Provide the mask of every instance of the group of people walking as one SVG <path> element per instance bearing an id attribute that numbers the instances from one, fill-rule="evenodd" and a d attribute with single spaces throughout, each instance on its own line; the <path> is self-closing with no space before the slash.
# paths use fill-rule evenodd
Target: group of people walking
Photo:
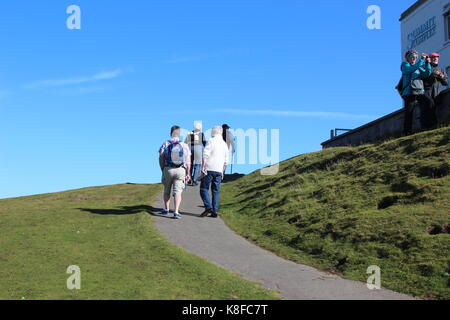
<path id="1" fill-rule="evenodd" d="M 166 215 L 170 214 L 170 203 L 173 195 L 174 203 L 173 219 L 179 219 L 182 217 L 179 211 L 182 199 L 182 194 L 187 184 L 191 186 L 196 186 L 200 183 L 200 196 L 204 204 L 205 210 L 199 217 L 209 217 L 217 218 L 219 214 L 219 205 L 221 184 L 224 178 L 227 166 L 230 162 L 230 153 L 234 153 L 234 138 L 227 125 L 213 127 L 211 134 L 212 138 L 206 141 L 205 135 L 202 131 L 201 124 L 196 124 L 195 129 L 186 137 L 185 142 L 181 141 L 181 129 L 178 125 L 171 128 L 171 139 L 163 143 L 159 150 L 159 162 L 162 173 L 162 182 L 164 186 L 164 207 L 160 213 Z M 210 189 L 212 194 L 212 200 L 210 196 Z"/>
<path id="2" fill-rule="evenodd" d="M 178 125 L 171 128 L 171 139 L 165 142 L 159 149 L 159 161 L 162 172 L 162 182 L 164 186 L 164 201 L 165 207 L 161 213 L 167 216 L 170 212 L 171 197 L 174 196 L 175 208 L 172 215 L 175 220 L 181 218 L 179 211 L 183 192 L 186 185 L 197 186 L 200 182 L 200 196 L 203 201 L 205 210 L 200 216 L 217 218 L 219 214 L 220 187 L 223 180 L 227 166 L 230 162 L 230 153 L 235 153 L 234 138 L 228 125 L 217 126 L 212 129 L 212 137 L 207 142 L 200 123 L 195 126 L 193 131 L 189 133 L 184 142 L 180 140 L 181 129 Z M 424 53 L 419 57 L 418 51 L 410 50 L 405 54 L 406 61 L 401 64 L 402 77 L 397 88 L 404 101 L 405 112 L 404 135 L 412 134 L 413 117 L 415 106 L 420 108 L 420 120 L 422 129 L 431 129 L 437 126 L 436 107 L 435 100 L 441 91 L 443 86 L 449 86 L 449 80 L 445 70 L 439 67 L 440 54 L 436 53 L 428 55 Z M 210 189 L 212 196 L 211 200 Z"/>
<path id="3" fill-rule="evenodd" d="M 402 77 L 397 87 L 404 101 L 405 114 L 404 129 L 404 134 L 408 135 L 412 134 L 413 117 L 414 113 L 414 109 L 417 105 L 420 110 L 420 120 L 422 129 L 432 129 L 436 127 L 437 123 L 435 99 L 439 94 L 444 86 L 449 86 L 449 80 L 445 70 L 439 67 L 439 63 L 440 55 L 436 52 L 429 55 L 424 53 L 419 57 L 418 51 L 412 50 L 408 50 L 405 55 L 406 61 L 401 64 Z"/>

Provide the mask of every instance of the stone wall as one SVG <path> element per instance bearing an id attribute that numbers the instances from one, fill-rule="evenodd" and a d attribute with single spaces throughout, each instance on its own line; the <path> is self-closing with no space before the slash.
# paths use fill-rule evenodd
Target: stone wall
<path id="1" fill-rule="evenodd" d="M 331 139 L 322 143 L 322 147 L 325 148 L 345 146 L 356 146 L 381 140 L 387 138 L 401 135 L 403 131 L 404 115 L 404 110 L 401 109 L 360 127 Z M 438 119 L 441 124 L 448 123 L 450 115 L 450 89 L 446 89 L 437 99 L 436 102 L 439 103 L 437 110 Z M 416 132 L 422 130 L 420 123 L 420 112 L 417 107 L 414 112 L 413 127 L 413 131 Z"/>

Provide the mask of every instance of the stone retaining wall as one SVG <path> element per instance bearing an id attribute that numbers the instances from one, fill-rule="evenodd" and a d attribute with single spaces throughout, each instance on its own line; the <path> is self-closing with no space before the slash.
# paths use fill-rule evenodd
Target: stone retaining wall
<path id="1" fill-rule="evenodd" d="M 322 143 L 322 147 L 325 148 L 345 146 L 356 146 L 377 141 L 391 137 L 401 135 L 403 131 L 404 115 L 404 110 L 401 109 L 346 133 L 342 134 Z M 450 118 L 450 89 L 446 89 L 435 101 L 440 104 L 437 108 L 437 113 L 440 124 L 447 123 L 448 125 Z M 414 112 L 413 123 L 413 131 L 416 132 L 422 130 L 419 119 L 420 119 L 420 112 L 417 107 Z"/>

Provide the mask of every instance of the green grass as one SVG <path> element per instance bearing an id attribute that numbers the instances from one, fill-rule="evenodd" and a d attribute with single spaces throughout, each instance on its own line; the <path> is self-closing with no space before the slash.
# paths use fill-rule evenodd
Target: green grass
<path id="1" fill-rule="evenodd" d="M 0 299 L 89 299 L 153 299 L 158 300 L 183 299 L 278 299 L 278 294 L 262 288 L 259 284 L 247 281 L 236 275 L 195 256 L 171 244 L 155 230 L 149 206 L 161 191 L 160 185 L 118 185 L 114 186 L 97 187 L 58 193 L 19 198 L 0 200 Z M 65 283 L 70 275 L 65 272 L 70 264 L 81 267 L 81 290 L 68 290 Z"/>
<path id="2" fill-rule="evenodd" d="M 261 176 L 258 171 L 224 186 L 222 200 L 223 216 L 228 225 L 252 241 L 288 259 L 338 273 L 349 279 L 367 281 L 366 269 L 371 265 L 379 265 L 382 271 L 382 286 L 393 290 L 426 298 L 439 299 L 450 299 L 450 236 L 447 231 L 450 220 L 450 127 L 380 143 L 353 148 L 346 147 L 326 150 L 293 158 L 280 164 L 280 172 L 274 176 Z"/>

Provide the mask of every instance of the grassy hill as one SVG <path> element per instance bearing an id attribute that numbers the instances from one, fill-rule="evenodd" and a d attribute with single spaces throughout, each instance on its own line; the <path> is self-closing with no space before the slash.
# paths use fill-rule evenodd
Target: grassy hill
<path id="1" fill-rule="evenodd" d="M 277 299 L 278 295 L 195 256 L 171 244 L 156 231 L 153 224 L 150 205 L 161 190 L 160 185 L 117 185 L 111 186 L 90 188 L 59 193 L 0 200 L 0 299 L 163 299 Z M 65 283 L 70 275 L 65 271 L 71 264 L 81 267 L 81 290 L 68 290 Z"/>
<path id="2" fill-rule="evenodd" d="M 274 176 L 261 176 L 259 171 L 223 186 L 223 216 L 229 226 L 245 237 L 285 258 L 341 274 L 350 279 L 367 281 L 366 269 L 371 265 L 381 266 L 383 287 L 427 298 L 450 299 L 450 127 L 380 143 L 353 148 L 336 148 L 300 156 L 281 163 L 279 173 Z"/>

